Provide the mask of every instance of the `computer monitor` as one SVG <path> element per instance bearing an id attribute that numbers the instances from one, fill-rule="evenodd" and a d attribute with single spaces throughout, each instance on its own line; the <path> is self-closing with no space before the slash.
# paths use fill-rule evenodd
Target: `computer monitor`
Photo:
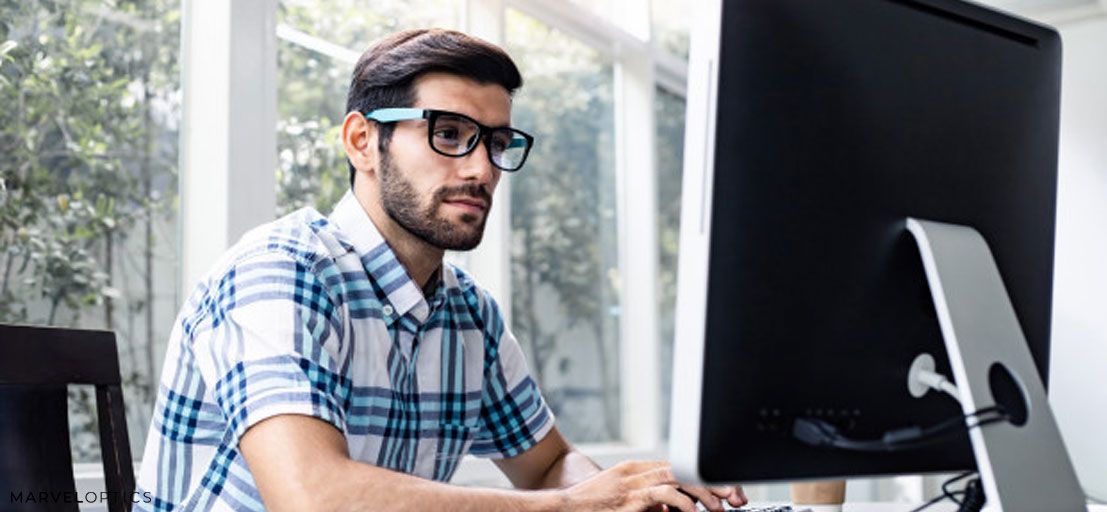
<path id="1" fill-rule="evenodd" d="M 951 365 L 942 321 L 952 316 L 937 311 L 918 243 L 906 227 L 911 217 L 975 228 L 988 246 L 1033 360 L 1015 388 L 1040 375 L 1038 391 L 1048 375 L 1058 144 L 1061 43 L 1055 30 L 971 3 L 950 0 L 714 0 L 699 5 L 690 56 L 670 444 L 671 458 L 679 475 L 707 482 L 749 482 L 957 471 L 974 468 L 974 447 L 965 433 L 904 451 L 856 451 L 813 447 L 795 438 L 796 419 L 821 419 L 849 438 L 874 439 L 900 427 L 934 425 L 963 413 L 957 401 L 936 391 L 916 399 L 907 388 L 908 370 L 919 354 L 933 354 L 938 372 L 953 379 L 961 365 Z"/>

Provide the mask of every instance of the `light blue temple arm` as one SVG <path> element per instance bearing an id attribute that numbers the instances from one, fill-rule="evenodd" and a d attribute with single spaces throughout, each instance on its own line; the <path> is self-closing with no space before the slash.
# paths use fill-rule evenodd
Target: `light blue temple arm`
<path id="1" fill-rule="evenodd" d="M 425 117 L 425 110 L 417 108 L 381 108 L 366 114 L 366 118 L 372 120 L 383 123 L 417 119 L 421 119 Z"/>

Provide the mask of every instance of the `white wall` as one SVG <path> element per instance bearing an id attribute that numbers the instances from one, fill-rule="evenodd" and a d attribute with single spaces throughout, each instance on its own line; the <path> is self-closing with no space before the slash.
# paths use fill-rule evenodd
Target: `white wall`
<path id="1" fill-rule="evenodd" d="M 1053 335 L 1050 376 L 1050 398 L 1065 440 L 1085 489 L 1100 500 L 1107 500 L 1107 400 L 1107 15 L 1093 19 L 1061 25 L 1064 53 L 1060 164 Z"/>

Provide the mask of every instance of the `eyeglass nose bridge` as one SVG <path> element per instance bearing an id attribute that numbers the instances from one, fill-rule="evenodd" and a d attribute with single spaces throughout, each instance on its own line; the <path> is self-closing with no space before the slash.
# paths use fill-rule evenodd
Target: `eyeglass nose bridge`
<path id="1" fill-rule="evenodd" d="M 433 140 L 431 142 L 432 148 L 439 152 L 455 158 L 465 158 L 470 156 L 477 151 L 478 146 L 484 146 L 486 152 L 485 159 L 492 168 L 498 171 L 504 170 L 496 161 L 492 153 L 492 146 L 490 136 L 492 131 L 486 129 L 482 126 L 476 125 L 477 131 L 467 139 L 463 150 L 456 153 L 446 153 L 435 146 Z"/>
<path id="2" fill-rule="evenodd" d="M 480 127 L 484 131 L 478 135 L 477 141 L 466 153 L 476 152 L 476 146 L 483 144 L 488 162 L 497 170 L 505 172 L 514 172 L 520 169 L 521 165 L 511 165 L 505 161 L 510 159 L 507 156 L 508 150 L 521 147 L 526 148 L 527 144 L 527 139 L 517 138 L 514 131 L 500 128 L 488 128 Z M 497 153 L 493 147 L 494 143 L 493 138 L 494 133 L 503 131 L 509 139 Z"/>
<path id="3" fill-rule="evenodd" d="M 484 146 L 486 153 L 485 157 L 489 164 L 498 170 L 503 170 L 496 163 L 492 153 L 492 147 L 490 137 L 491 133 L 483 127 L 477 125 L 477 130 L 476 134 L 470 137 L 465 148 L 461 153 L 457 154 L 457 157 L 467 157 L 476 152 L 479 146 Z"/>
<path id="4" fill-rule="evenodd" d="M 498 170 L 510 172 L 516 171 L 521 166 L 502 166 L 503 156 L 507 150 L 527 146 L 527 140 L 523 138 L 517 138 L 513 130 L 501 128 L 493 128 L 482 125 L 474 120 L 462 118 L 461 120 L 475 128 L 475 133 L 469 136 L 462 152 L 451 153 L 447 156 L 465 157 L 474 152 L 483 141 L 489 163 Z M 492 136 L 501 131 L 507 134 L 509 140 L 505 146 L 499 153 L 501 162 L 497 162 L 493 147 Z M 433 136 L 438 120 L 437 116 L 431 123 L 431 142 L 432 148 L 441 153 L 446 153 L 434 145 Z"/>
<path id="5" fill-rule="evenodd" d="M 470 137 L 467 147 L 461 156 L 467 155 L 475 151 L 476 147 L 483 142 L 489 152 L 489 158 L 491 158 L 491 149 L 488 141 L 488 137 L 492 133 L 484 127 L 476 124 L 476 131 L 474 135 Z"/>

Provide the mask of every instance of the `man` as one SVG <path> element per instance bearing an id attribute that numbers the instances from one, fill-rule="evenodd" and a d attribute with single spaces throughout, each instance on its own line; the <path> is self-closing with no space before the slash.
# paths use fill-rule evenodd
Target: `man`
<path id="1" fill-rule="evenodd" d="M 712 510 L 746 503 L 740 488 L 703 489 L 678 485 L 665 462 L 626 462 L 604 471 L 574 449 L 560 434 L 494 299 L 461 270 L 443 262 L 444 250 L 469 250 L 479 244 L 500 173 L 520 170 L 534 139 L 510 126 L 512 92 L 522 84 L 517 67 L 501 49 L 460 33 L 436 29 L 397 33 L 376 43 L 359 60 L 350 86 L 342 138 L 351 169 L 351 189 L 328 218 L 307 208 L 247 233 L 197 287 L 179 315 L 167 356 L 156 410 L 148 437 L 138 491 L 153 495 L 149 509 L 398 510 L 640 510 L 662 506 L 691 512 L 697 499 Z M 465 452 L 491 457 L 519 491 L 466 488 L 446 484 Z"/>

